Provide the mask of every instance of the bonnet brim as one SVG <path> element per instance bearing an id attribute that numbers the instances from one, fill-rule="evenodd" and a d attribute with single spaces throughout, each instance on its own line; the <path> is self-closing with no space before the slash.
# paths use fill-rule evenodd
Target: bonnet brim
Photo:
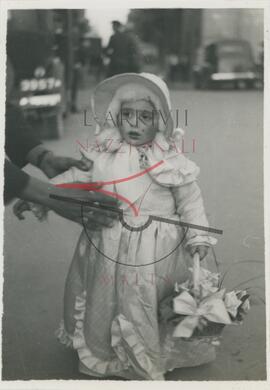
<path id="1" fill-rule="evenodd" d="M 117 90 L 125 84 L 134 84 L 141 85 L 147 88 L 155 94 L 159 98 L 165 115 L 164 116 L 165 132 L 166 138 L 171 136 L 173 132 L 173 122 L 171 112 L 171 106 L 169 92 L 165 83 L 158 77 L 152 74 L 144 73 L 136 74 L 138 73 L 124 73 L 109 78 L 100 83 L 95 89 L 91 99 L 91 103 L 95 121 L 102 130 L 107 119 L 106 118 L 107 110 Z"/>

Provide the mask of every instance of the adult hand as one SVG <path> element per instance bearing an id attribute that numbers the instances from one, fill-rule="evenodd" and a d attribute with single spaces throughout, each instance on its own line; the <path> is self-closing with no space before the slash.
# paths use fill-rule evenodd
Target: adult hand
<path id="1" fill-rule="evenodd" d="M 63 217 L 81 224 L 85 223 L 88 229 L 99 228 L 112 225 L 114 220 L 118 217 L 118 208 L 119 202 L 113 198 L 100 193 L 91 192 L 74 189 L 56 187 L 52 184 L 43 182 L 38 179 L 30 177 L 27 185 L 21 192 L 18 197 L 24 200 L 42 205 L 52 210 Z M 109 206 L 113 211 L 109 211 L 105 210 L 100 207 L 83 206 L 79 203 L 74 202 L 74 200 L 89 201 L 95 202 L 96 206 L 101 205 Z M 55 195 L 71 199 L 72 201 L 68 202 L 52 198 L 50 195 Z"/>
<path id="2" fill-rule="evenodd" d="M 114 221 L 119 215 L 117 211 L 118 201 L 113 198 L 103 194 L 73 189 L 67 189 L 54 187 L 51 194 L 68 198 L 73 200 L 66 202 L 68 201 L 58 200 L 50 197 L 48 207 L 58 214 L 63 217 L 84 225 L 87 229 L 94 230 L 98 230 L 104 227 L 111 227 Z M 82 206 L 80 202 L 76 203 L 76 201 L 95 202 L 96 207 L 88 206 Z M 102 206 L 110 207 L 111 211 L 102 208 Z"/>
<path id="3" fill-rule="evenodd" d="M 71 168 L 72 167 L 76 167 L 81 170 L 86 171 L 87 171 L 91 168 L 92 164 L 92 162 L 88 160 L 87 160 L 83 155 L 81 160 L 78 160 L 73 158 L 67 157 L 55 156 L 52 152 L 48 152 L 44 157 L 40 165 L 40 168 L 45 174 L 48 178 L 52 178 Z"/>
<path id="4" fill-rule="evenodd" d="M 53 152 L 48 150 L 41 144 L 40 144 L 35 147 L 31 149 L 27 156 L 27 160 L 28 162 L 42 170 L 45 175 L 49 178 L 52 178 L 66 171 L 72 167 L 76 167 L 84 171 L 88 171 L 92 166 L 92 162 L 85 158 L 85 156 L 82 156 L 81 160 L 76 159 L 68 157 L 56 156 Z"/>

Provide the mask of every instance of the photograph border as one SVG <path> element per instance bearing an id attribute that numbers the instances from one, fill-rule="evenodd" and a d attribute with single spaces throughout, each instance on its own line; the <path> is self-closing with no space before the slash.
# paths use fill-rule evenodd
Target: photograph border
<path id="1" fill-rule="evenodd" d="M 270 199 L 269 176 L 270 158 L 269 154 L 270 138 L 269 90 L 269 71 L 270 67 L 269 52 L 270 3 L 263 0 L 203 0 L 199 1 L 169 0 L 165 1 L 151 0 L 146 1 L 138 0 L 130 0 L 128 4 L 129 8 L 241 8 L 259 8 L 264 9 L 265 76 L 264 93 L 264 226 L 265 248 L 265 271 L 266 293 L 266 312 L 267 380 L 263 381 L 172 381 L 165 382 L 145 381 L 121 381 L 99 380 L 58 380 L 0 381 L 0 389 L 61 389 L 76 388 L 80 389 L 99 388 L 119 389 L 128 386 L 135 389 L 139 386 L 156 389 L 165 387 L 178 388 L 183 385 L 187 390 L 192 389 L 215 389 L 218 385 L 220 390 L 229 388 L 237 390 L 248 389 L 253 390 L 269 389 L 270 381 L 270 333 L 270 277 L 270 247 L 269 243 L 270 231 Z M 75 1 L 65 0 L 0 0 L 0 115 L 0 127 L 4 131 L 5 123 L 4 119 L 5 111 L 5 77 L 7 9 L 49 9 L 53 8 L 74 9 L 88 8 L 105 9 L 127 7 L 127 1 L 117 0 L 113 4 L 109 1 L 99 0 L 98 3 L 80 0 Z M 3 173 L 4 155 L 4 137 L 0 137 L 2 151 L 1 168 Z M 3 232 L 4 208 L 1 204 L 1 228 Z M 1 283 L 3 287 L 3 272 L 4 268 L 2 259 L 0 273 Z M 3 174 L 1 176 L 1 190 L 4 186 Z M 1 233 L 1 243 L 3 248 L 3 233 Z M 3 303 L 1 299 L 1 312 L 3 315 Z"/>

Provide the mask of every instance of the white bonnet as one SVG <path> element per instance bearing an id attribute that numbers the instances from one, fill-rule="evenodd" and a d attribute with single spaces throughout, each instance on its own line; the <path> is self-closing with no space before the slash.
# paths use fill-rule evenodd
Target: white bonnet
<path id="1" fill-rule="evenodd" d="M 106 114 L 106 118 L 110 118 L 108 124 L 114 127 L 114 123 L 121 109 L 121 106 L 124 101 L 146 100 L 152 103 L 154 107 L 153 109 L 161 115 L 159 117 L 158 130 L 165 133 L 165 128 L 166 114 L 163 109 L 159 97 L 152 92 L 151 90 L 144 86 L 132 83 L 129 84 L 126 84 L 121 86 L 116 92 L 107 110 Z M 112 117 L 114 121 L 111 120 Z"/>
<path id="2" fill-rule="evenodd" d="M 172 136 L 173 130 L 173 122 L 171 112 L 171 103 L 168 89 L 164 81 L 155 75 L 147 73 L 142 73 L 138 74 L 134 73 L 124 73 L 107 79 L 100 83 L 96 88 L 92 97 L 92 107 L 97 126 L 98 132 L 109 126 L 110 127 L 116 127 L 117 114 L 120 112 L 122 101 L 146 99 L 151 101 L 155 108 L 160 113 L 159 122 L 159 131 L 163 132 L 164 136 L 168 139 Z"/>

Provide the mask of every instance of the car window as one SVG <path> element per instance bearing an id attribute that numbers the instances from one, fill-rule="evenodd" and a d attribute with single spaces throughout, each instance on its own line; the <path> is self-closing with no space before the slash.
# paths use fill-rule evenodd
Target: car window
<path id="1" fill-rule="evenodd" d="M 247 47 L 241 44 L 221 44 L 223 45 L 219 45 L 218 52 L 219 55 L 221 56 L 225 56 L 229 55 L 230 56 L 234 55 L 249 56 L 249 53 Z"/>

